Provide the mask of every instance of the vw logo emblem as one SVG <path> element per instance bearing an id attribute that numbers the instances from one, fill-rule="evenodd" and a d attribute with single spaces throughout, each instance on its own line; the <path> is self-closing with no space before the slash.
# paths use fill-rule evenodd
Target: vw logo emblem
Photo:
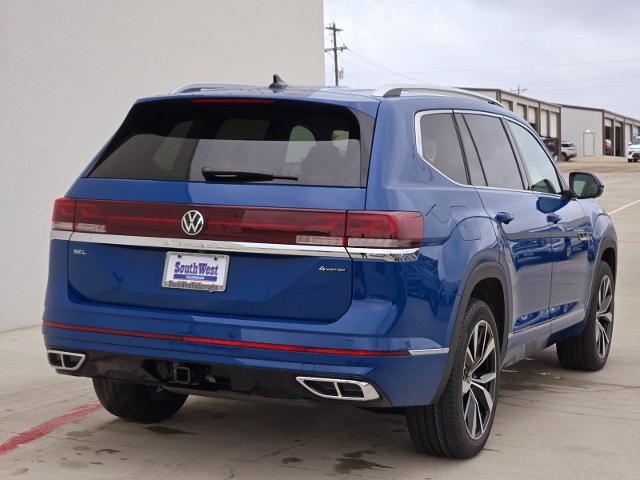
<path id="1" fill-rule="evenodd" d="M 205 225 L 205 221 L 203 215 L 199 211 L 195 210 L 190 210 L 185 213 L 182 218 L 181 223 L 182 230 L 189 235 L 196 235 L 200 233 L 203 229 Z"/>

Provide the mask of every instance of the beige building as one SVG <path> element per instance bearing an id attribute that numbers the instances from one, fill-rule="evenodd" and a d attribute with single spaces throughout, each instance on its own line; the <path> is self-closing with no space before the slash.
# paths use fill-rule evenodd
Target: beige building
<path id="1" fill-rule="evenodd" d="M 563 138 L 562 133 L 562 128 L 560 119 L 561 109 L 560 105 L 528 97 L 499 89 L 481 88 L 465 88 L 495 99 L 502 104 L 509 110 L 518 114 L 523 118 L 528 121 L 541 137 L 549 137 L 558 139 Z"/>
<path id="2" fill-rule="evenodd" d="M 195 81 L 251 83 L 267 85 L 276 71 L 288 82 L 296 84 L 324 84 L 324 37 L 322 0 L 135 0 L 86 1 L 4 0 L 0 4 L 0 96 L 2 105 L 0 117 L 0 201 L 3 206 L 3 218 L 0 229 L 0 261 L 5 267 L 0 278 L 0 330 L 38 323 L 42 312 L 46 279 L 51 208 L 54 198 L 64 196 L 66 189 L 117 127 L 136 98 L 168 92 L 180 84 Z"/>

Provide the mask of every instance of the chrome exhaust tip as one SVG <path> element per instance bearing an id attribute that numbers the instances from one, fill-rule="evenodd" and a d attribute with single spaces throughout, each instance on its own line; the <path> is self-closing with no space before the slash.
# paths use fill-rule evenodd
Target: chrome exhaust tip
<path id="1" fill-rule="evenodd" d="M 71 352 L 47 349 L 47 355 L 49 365 L 57 370 L 66 371 L 76 371 L 80 369 L 86 360 L 86 354 Z"/>
<path id="2" fill-rule="evenodd" d="M 295 380 L 311 393 L 321 398 L 351 401 L 368 401 L 380 398 L 380 396 L 376 390 L 371 384 L 362 381 L 316 377 L 308 377 L 298 376 Z"/>

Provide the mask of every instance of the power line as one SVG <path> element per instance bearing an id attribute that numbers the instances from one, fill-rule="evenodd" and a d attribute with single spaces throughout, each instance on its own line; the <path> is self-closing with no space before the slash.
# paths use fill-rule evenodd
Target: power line
<path id="1" fill-rule="evenodd" d="M 365 71 L 377 78 L 381 76 L 387 78 L 392 82 L 406 81 L 405 77 L 402 74 L 385 69 L 371 63 L 363 61 L 362 59 L 352 55 L 343 57 L 343 62 L 346 62 L 352 66 L 356 67 L 363 71 Z M 351 49 L 347 53 L 352 54 Z"/>
<path id="2" fill-rule="evenodd" d="M 462 69 L 451 69 L 427 71 L 419 71 L 407 72 L 413 74 L 426 74 L 437 73 L 460 72 L 492 71 L 497 70 L 508 70 L 529 69 L 544 68 L 561 67 L 585 65 L 589 65 L 626 62 L 640 62 L 640 58 L 632 58 L 630 59 L 608 60 L 564 63 L 529 65 L 493 67 Z"/>
<path id="3" fill-rule="evenodd" d="M 390 68 L 357 52 L 356 53 L 353 49 L 349 49 L 349 53 L 362 61 L 387 72 L 405 79 L 407 79 L 413 82 L 424 83 L 424 81 L 397 71 Z"/>
<path id="4" fill-rule="evenodd" d="M 339 86 L 339 80 L 338 57 L 338 53 L 348 49 L 344 44 L 340 47 L 337 46 L 337 41 L 336 37 L 337 33 L 342 31 L 342 29 L 336 27 L 335 21 L 324 29 L 331 31 L 332 35 L 332 47 L 325 49 L 325 52 L 333 51 L 334 67 L 334 74 L 335 86 Z"/>
<path id="5" fill-rule="evenodd" d="M 360 64 L 354 62 L 350 59 L 356 57 L 344 57 L 341 61 L 349 67 L 348 77 L 354 77 L 363 81 L 369 86 L 373 87 L 380 85 L 380 79 L 384 80 L 389 79 L 390 82 L 397 82 L 397 79 L 386 72 L 379 70 L 372 70 Z M 357 76 L 353 71 L 353 69 L 358 69 L 360 72 Z M 366 79 L 359 75 L 361 74 L 366 76 Z"/>
<path id="6" fill-rule="evenodd" d="M 631 83 L 627 84 L 619 84 L 599 85 L 578 87 L 566 88 L 561 88 L 543 89 L 541 90 L 535 89 L 535 92 L 541 93 L 548 92 L 566 91 L 585 90 L 598 90 L 607 88 L 615 88 L 624 87 L 639 86 L 639 83 Z"/>
<path id="7" fill-rule="evenodd" d="M 625 79 L 638 78 L 639 79 L 640 75 L 633 75 L 623 76 L 617 75 L 619 76 L 609 76 L 593 77 L 575 78 L 548 80 L 529 81 L 526 83 L 533 84 L 568 83 L 598 80 Z"/>

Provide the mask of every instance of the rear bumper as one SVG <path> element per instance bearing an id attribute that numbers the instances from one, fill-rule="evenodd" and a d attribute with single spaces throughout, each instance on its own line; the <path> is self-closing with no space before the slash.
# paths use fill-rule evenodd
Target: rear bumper
<path id="1" fill-rule="evenodd" d="M 295 378 L 301 376 L 363 381 L 372 385 L 379 394 L 378 399 L 352 403 L 359 405 L 398 407 L 431 404 L 447 363 L 447 349 L 424 349 L 417 354 L 391 355 L 349 355 L 300 351 L 286 351 L 247 347 L 210 344 L 190 344 L 173 339 L 149 338 L 67 329 L 44 325 L 43 330 L 47 349 L 81 353 L 87 355 L 80 369 L 60 373 L 88 377 L 102 377 L 181 388 L 189 388 L 193 394 L 238 394 L 292 399 L 296 398 L 322 400 L 305 389 Z M 225 379 L 218 386 L 194 384 L 190 386 L 171 385 L 163 375 L 154 374 L 157 363 L 194 365 L 198 369 L 206 368 L 213 377 Z"/>

